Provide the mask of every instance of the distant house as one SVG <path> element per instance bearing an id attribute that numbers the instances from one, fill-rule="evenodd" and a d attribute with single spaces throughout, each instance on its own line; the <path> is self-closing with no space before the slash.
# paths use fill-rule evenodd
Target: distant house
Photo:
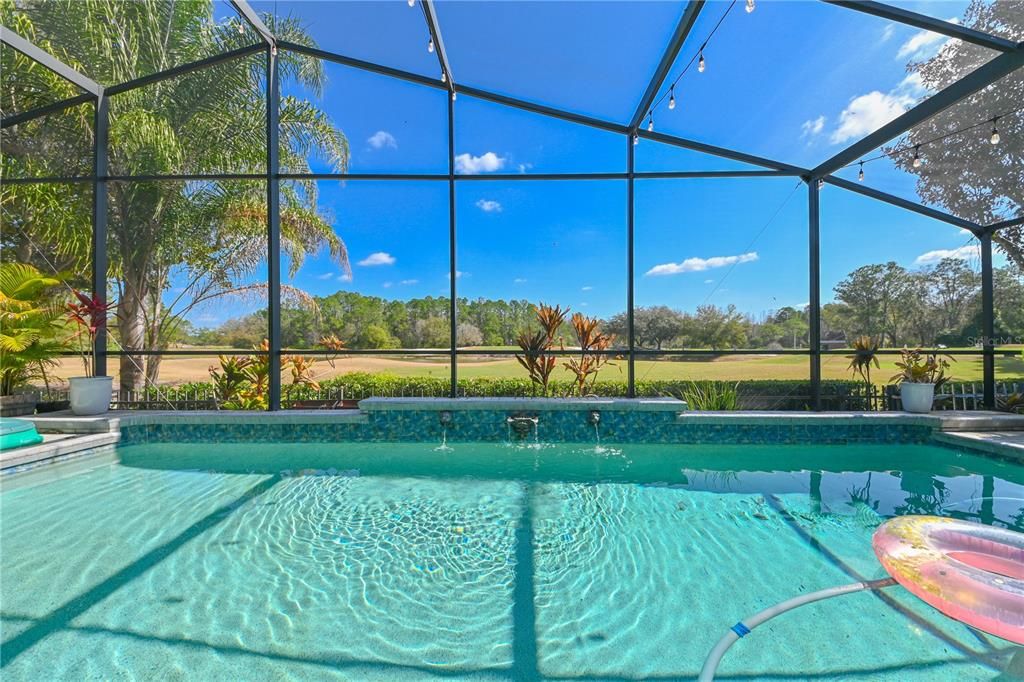
<path id="1" fill-rule="evenodd" d="M 844 348 L 848 348 L 849 344 L 844 335 L 840 332 L 830 332 L 822 335 L 820 346 L 820 350 L 831 350 Z"/>

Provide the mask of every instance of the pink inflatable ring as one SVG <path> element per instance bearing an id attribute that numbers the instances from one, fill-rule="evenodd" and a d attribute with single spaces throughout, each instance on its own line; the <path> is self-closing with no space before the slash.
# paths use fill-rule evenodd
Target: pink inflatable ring
<path id="1" fill-rule="evenodd" d="M 916 596 L 948 616 L 975 628 L 1018 644 L 1024 644 L 1024 535 L 1013 531 L 953 519 L 930 516 L 902 516 L 887 521 L 875 531 L 872 542 L 877 557 L 891 577 Z"/>

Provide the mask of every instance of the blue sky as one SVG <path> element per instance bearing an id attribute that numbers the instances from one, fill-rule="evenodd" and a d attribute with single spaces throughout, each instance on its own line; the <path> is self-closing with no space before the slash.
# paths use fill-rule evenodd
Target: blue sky
<path id="1" fill-rule="evenodd" d="M 705 48 L 706 72 L 690 67 L 675 90 L 678 106 L 670 112 L 665 101 L 653 114 L 656 130 L 806 166 L 822 161 L 910 107 L 925 91 L 907 75 L 907 62 L 934 54 L 946 39 L 824 3 L 758 0 L 754 13 L 746 13 L 740 0 Z M 437 3 L 439 18 L 456 82 L 618 122 L 629 121 L 681 13 L 685 2 L 442 2 Z M 639 305 L 663 304 L 687 310 L 706 302 L 737 307 L 753 314 L 807 302 L 806 188 L 790 178 L 637 181 L 636 196 L 636 300 Z M 606 317 L 626 307 L 626 187 L 623 181 L 519 182 L 481 180 L 457 183 L 459 293 L 468 297 L 543 299 Z M 319 182 L 320 202 L 350 250 L 351 279 L 323 255 L 309 258 L 290 283 L 320 296 L 342 289 L 395 299 L 448 294 L 448 190 L 446 182 Z M 447 172 L 446 94 L 340 65 L 325 64 L 329 84 L 321 98 L 314 100 L 349 137 L 352 172 Z M 456 103 L 457 170 L 470 174 L 625 171 L 625 140 L 617 135 L 461 96 Z M 857 266 L 890 260 L 913 267 L 956 253 L 978 266 L 968 235 L 954 227 L 829 186 L 822 194 L 822 297 L 828 302 L 835 283 Z M 440 73 L 419 8 L 395 2 L 253 2 L 255 9 L 299 16 L 322 48 L 434 77 Z M 636 149 L 637 170 L 713 170 L 743 167 L 737 163 L 643 140 Z M 914 180 L 883 159 L 867 165 L 868 184 L 915 201 Z M 729 5 L 709 1 L 670 74 L 675 79 Z M 901 3 L 904 7 L 947 19 L 963 15 L 967 2 Z M 285 94 L 312 96 L 286 83 Z M 206 311 L 209 319 L 238 311 Z"/>

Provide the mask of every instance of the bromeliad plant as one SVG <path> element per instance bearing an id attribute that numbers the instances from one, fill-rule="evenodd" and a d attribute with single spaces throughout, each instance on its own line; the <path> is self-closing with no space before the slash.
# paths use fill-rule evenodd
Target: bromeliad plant
<path id="1" fill-rule="evenodd" d="M 945 373 L 950 366 L 950 360 L 955 361 L 951 356 L 932 353 L 925 353 L 919 348 L 911 350 L 905 347 L 901 350 L 900 359 L 895 364 L 900 371 L 890 378 L 890 382 L 900 384 L 905 383 L 932 384 L 937 388 L 949 380 Z"/>
<path id="2" fill-rule="evenodd" d="M 879 344 L 873 337 L 866 335 L 861 335 L 854 340 L 853 344 L 854 354 L 847 357 L 851 360 L 848 368 L 855 377 L 859 376 L 870 390 L 871 382 L 871 370 L 872 366 L 879 370 L 880 365 L 877 355 Z"/>
<path id="3" fill-rule="evenodd" d="M 222 409 L 237 410 L 266 410 L 269 404 L 269 386 L 270 366 L 269 341 L 264 339 L 261 344 L 252 350 L 260 352 L 246 357 L 219 355 L 219 367 L 211 366 L 209 370 L 217 398 L 218 407 Z M 282 370 L 290 370 L 293 385 L 305 385 L 315 390 L 319 389 L 319 383 L 314 379 L 312 370 L 315 360 L 301 356 L 283 356 L 282 361 Z"/>
<path id="4" fill-rule="evenodd" d="M 600 331 L 598 319 L 575 313 L 571 319 L 571 325 L 575 333 L 580 350 L 580 357 L 568 360 L 564 365 L 575 377 L 575 392 L 581 397 L 592 391 L 599 371 L 605 365 L 615 366 L 610 355 L 606 354 L 614 342 L 614 336 Z"/>
<path id="5" fill-rule="evenodd" d="M 569 310 L 562 310 L 560 306 L 551 307 L 541 302 L 538 307 L 536 315 L 541 330 L 531 333 L 525 330 L 518 335 L 517 343 L 523 351 L 522 355 L 516 354 L 516 359 L 527 371 L 533 386 L 540 387 L 543 397 L 548 395 L 550 379 L 556 364 L 556 356 L 548 354 L 554 346 L 559 329 L 564 322 Z"/>
<path id="6" fill-rule="evenodd" d="M 72 290 L 77 302 L 67 303 L 67 319 L 79 328 L 73 338 L 79 339 L 79 350 L 87 377 L 95 377 L 95 363 L 94 352 L 96 339 L 100 331 L 106 327 L 108 312 L 116 306 L 112 303 L 106 303 L 96 294 L 90 296 L 78 290 Z M 88 346 L 84 348 L 82 342 L 83 337 L 88 337 Z"/>

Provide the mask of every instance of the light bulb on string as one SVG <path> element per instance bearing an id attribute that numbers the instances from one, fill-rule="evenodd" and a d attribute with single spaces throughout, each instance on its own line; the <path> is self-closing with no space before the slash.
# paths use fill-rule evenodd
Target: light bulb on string
<path id="1" fill-rule="evenodd" d="M 653 112 L 649 112 L 649 118 L 648 122 L 647 129 L 649 132 L 653 132 L 654 130 L 653 116 Z"/>
<path id="2" fill-rule="evenodd" d="M 440 79 L 442 83 L 446 83 L 447 81 L 447 76 L 445 72 L 442 72 Z"/>
<path id="3" fill-rule="evenodd" d="M 745 9 L 748 14 L 754 12 L 755 8 L 755 0 L 746 0 L 746 5 Z"/>
<path id="4" fill-rule="evenodd" d="M 632 138 L 632 142 L 634 146 L 638 145 L 639 141 L 639 135 L 635 132 L 634 131 Z"/>
<path id="5" fill-rule="evenodd" d="M 992 120 L 993 127 L 991 135 L 989 140 L 992 145 L 1000 144 L 1001 138 L 997 126 L 998 116 Z"/>
<path id="6" fill-rule="evenodd" d="M 702 73 L 706 70 L 706 65 L 704 57 L 702 51 L 701 51 L 699 55 L 698 66 L 698 72 Z"/>
<path id="7" fill-rule="evenodd" d="M 453 102 L 456 101 L 457 97 L 457 93 L 453 90 L 451 92 L 451 99 Z"/>
<path id="8" fill-rule="evenodd" d="M 676 105 L 676 101 L 674 95 L 674 85 L 670 87 L 670 96 L 669 100 L 668 107 L 671 110 L 675 109 Z"/>
<path id="9" fill-rule="evenodd" d="M 920 168 L 922 164 L 922 161 L 919 155 L 919 145 L 914 147 L 914 155 L 912 161 L 912 168 Z"/>
<path id="10" fill-rule="evenodd" d="M 822 179 L 818 179 L 817 184 L 817 189 L 820 190 L 824 188 L 825 184 L 824 180 Z"/>
<path id="11" fill-rule="evenodd" d="M 241 21 L 239 23 L 238 21 L 237 29 L 240 34 L 244 34 L 245 30 L 244 25 Z"/>
<path id="12" fill-rule="evenodd" d="M 859 163 L 860 167 L 858 174 L 858 181 L 863 182 L 865 177 L 865 175 L 863 167 L 863 161 Z"/>
<path id="13" fill-rule="evenodd" d="M 414 7 L 415 5 L 415 0 L 408 0 L 407 3 L 409 7 Z"/>
<path id="14" fill-rule="evenodd" d="M 429 53 L 433 53 L 435 50 L 434 42 L 432 38 L 431 37 L 428 43 L 427 49 Z"/>

